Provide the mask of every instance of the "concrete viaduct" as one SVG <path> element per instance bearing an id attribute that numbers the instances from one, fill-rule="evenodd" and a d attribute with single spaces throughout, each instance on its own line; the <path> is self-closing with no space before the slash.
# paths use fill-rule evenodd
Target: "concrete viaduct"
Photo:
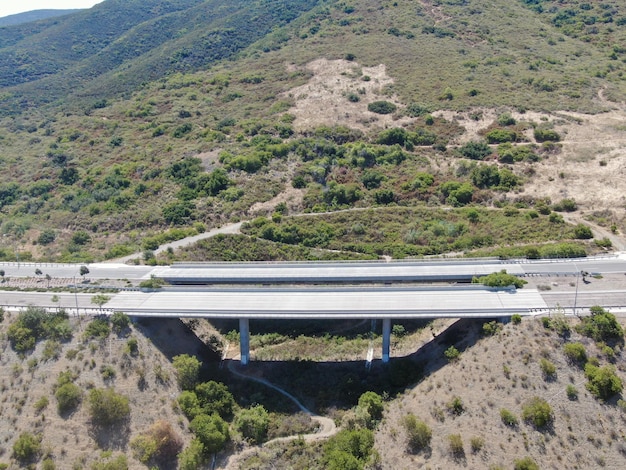
<path id="1" fill-rule="evenodd" d="M 514 314 L 529 315 L 550 311 L 545 295 L 533 289 L 493 289 L 467 283 L 474 277 L 506 269 L 508 273 L 520 276 L 563 275 L 579 277 L 583 270 L 589 273 L 626 273 L 626 254 L 606 257 L 563 260 L 524 260 L 504 261 L 492 259 L 383 262 L 194 263 L 160 267 L 117 265 L 105 263 L 89 265 L 90 275 L 102 283 L 107 279 L 138 279 L 161 278 L 173 286 L 161 289 L 123 291 L 113 296 L 103 310 L 108 313 L 121 312 L 140 317 L 181 317 L 230 318 L 239 320 L 242 364 L 249 362 L 249 320 L 255 319 L 382 319 L 382 361 L 389 361 L 391 325 L 393 320 L 407 319 L 458 318 L 506 318 Z M 46 265 L 44 270 L 60 276 L 69 276 L 78 271 L 78 265 Z M 32 271 L 34 266 L 2 264 L 11 276 L 19 276 L 21 272 Z M 611 305 L 626 307 L 625 292 Z M 439 282 L 439 286 L 419 284 Z"/>

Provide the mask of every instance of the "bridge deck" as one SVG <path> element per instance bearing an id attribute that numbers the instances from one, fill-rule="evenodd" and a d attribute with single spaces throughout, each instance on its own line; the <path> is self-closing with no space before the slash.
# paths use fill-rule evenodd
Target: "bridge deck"
<path id="1" fill-rule="evenodd" d="M 475 286 L 440 288 L 299 288 L 214 289 L 198 290 L 169 290 L 154 292 L 123 292 L 114 296 L 106 306 L 108 310 L 121 311 L 138 316 L 229 318 L 255 318 L 259 319 L 280 318 L 304 319 L 389 318 L 397 319 L 447 317 L 497 317 L 518 313 L 524 315 L 536 309 L 544 309 L 548 307 L 537 290 L 498 290 Z"/>

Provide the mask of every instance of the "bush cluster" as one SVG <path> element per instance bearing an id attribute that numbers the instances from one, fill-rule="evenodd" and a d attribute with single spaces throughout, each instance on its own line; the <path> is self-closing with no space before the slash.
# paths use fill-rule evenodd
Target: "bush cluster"
<path id="1" fill-rule="evenodd" d="M 19 314 L 17 318 L 10 326 L 7 332 L 7 336 L 14 350 L 21 353 L 34 349 L 37 341 L 44 339 L 52 339 L 62 341 L 70 339 L 72 335 L 68 314 L 64 310 L 54 313 L 48 313 L 44 308 L 29 306 L 25 311 Z"/>

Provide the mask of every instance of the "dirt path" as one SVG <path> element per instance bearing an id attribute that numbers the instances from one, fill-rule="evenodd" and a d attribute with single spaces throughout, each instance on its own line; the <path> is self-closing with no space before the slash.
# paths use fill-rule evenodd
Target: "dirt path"
<path id="1" fill-rule="evenodd" d="M 297 439 L 303 439 L 308 442 L 327 438 L 337 433 L 337 429 L 333 420 L 329 418 L 317 415 L 308 409 L 294 396 L 285 390 L 264 379 L 248 375 L 236 370 L 234 360 L 228 363 L 228 370 L 236 376 L 244 379 L 251 380 L 262 384 L 282 394 L 291 400 L 304 413 L 310 416 L 312 420 L 319 424 L 319 428 L 317 432 L 309 434 L 279 437 L 266 442 L 261 445 L 248 448 L 237 454 L 228 457 L 223 468 L 230 469 L 236 469 L 241 461 L 247 456 L 265 446 L 280 442 L 286 442 Z"/>
<path id="2" fill-rule="evenodd" d="M 203 233 L 167 243 L 160 246 L 154 252 L 155 255 L 163 252 L 170 248 L 175 249 L 188 246 L 199 241 L 221 234 L 233 234 L 240 233 L 240 229 L 244 221 L 225 225 L 221 227 L 212 229 Z M 139 252 L 119 258 L 108 260 L 109 263 L 126 263 L 135 259 L 143 257 L 143 252 Z"/>
<path id="3" fill-rule="evenodd" d="M 576 224 L 581 223 L 587 225 L 591 228 L 595 239 L 608 238 L 611 242 L 615 251 L 626 251 L 626 238 L 614 233 L 607 229 L 576 214 L 562 214 L 564 219 L 569 223 Z"/>

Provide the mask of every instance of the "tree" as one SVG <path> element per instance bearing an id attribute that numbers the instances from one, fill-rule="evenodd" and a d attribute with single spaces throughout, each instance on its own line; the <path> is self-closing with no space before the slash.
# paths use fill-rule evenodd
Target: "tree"
<path id="1" fill-rule="evenodd" d="M 195 387 L 195 392 L 198 398 L 199 404 L 204 413 L 209 415 L 216 413 L 225 419 L 231 417 L 235 403 L 233 396 L 225 384 L 213 381 L 209 381 L 200 384 Z"/>
<path id="2" fill-rule="evenodd" d="M 202 363 L 197 358 L 183 353 L 182 355 L 178 355 L 173 358 L 173 365 L 176 370 L 177 377 L 179 385 L 183 390 L 193 390 L 198 380 L 199 373 Z"/>
<path id="3" fill-rule="evenodd" d="M 92 304 L 97 305 L 101 310 L 103 305 L 107 303 L 110 299 L 110 296 L 109 296 L 102 294 L 99 294 L 92 296 L 91 301 Z"/>
<path id="4" fill-rule="evenodd" d="M 198 439 L 204 446 L 205 452 L 210 453 L 215 453 L 221 450 L 229 439 L 228 424 L 216 414 L 210 416 L 205 414 L 200 414 L 193 419 L 190 424 L 190 428 L 195 434 Z"/>
<path id="5" fill-rule="evenodd" d="M 82 277 L 83 277 L 90 272 L 90 271 L 87 266 L 82 265 L 80 268 L 79 272 Z"/>

